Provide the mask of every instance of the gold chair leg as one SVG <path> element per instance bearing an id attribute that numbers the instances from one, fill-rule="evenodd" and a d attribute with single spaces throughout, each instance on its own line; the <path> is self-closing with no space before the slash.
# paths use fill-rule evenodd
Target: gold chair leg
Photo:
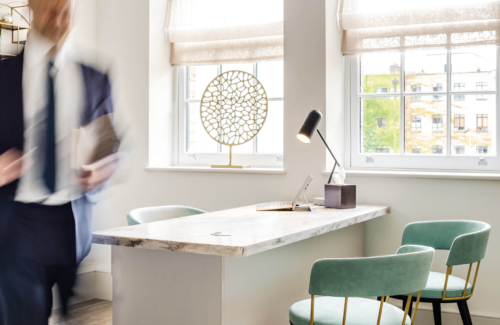
<path id="1" fill-rule="evenodd" d="M 313 325 L 314 323 L 314 295 L 311 295 L 311 308 L 310 321 L 310 325 Z"/>
<path id="2" fill-rule="evenodd" d="M 422 290 L 418 292 L 418 294 L 416 302 L 415 308 L 413 312 L 411 323 L 411 325 L 414 325 L 415 320 L 419 304 L 419 303 L 421 296 Z"/>
<path id="3" fill-rule="evenodd" d="M 377 325 L 380 325 L 381 318 L 382 312 L 384 301 L 384 297 L 383 297 L 380 302 L 379 313 L 378 318 Z"/>
<path id="4" fill-rule="evenodd" d="M 345 297 L 344 312 L 343 316 L 343 320 L 342 325 L 345 325 L 346 321 L 347 306 L 348 302 L 348 297 Z"/>
<path id="5" fill-rule="evenodd" d="M 406 318 L 408 314 L 410 305 L 412 302 L 412 294 L 411 292 L 408 296 L 407 302 L 404 315 L 402 323 L 402 325 L 405 325 L 406 321 Z"/>

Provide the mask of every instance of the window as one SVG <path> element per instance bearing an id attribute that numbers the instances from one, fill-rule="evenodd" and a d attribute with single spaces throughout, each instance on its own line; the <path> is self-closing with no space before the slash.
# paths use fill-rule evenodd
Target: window
<path id="1" fill-rule="evenodd" d="M 480 91 L 487 90 L 488 88 L 488 82 L 477 82 L 476 85 L 476 89 Z M 487 100 L 487 96 L 485 96 L 482 94 L 478 94 L 477 96 L 476 94 L 476 99 L 479 100 Z"/>
<path id="2" fill-rule="evenodd" d="M 233 147 L 233 163 L 257 166 L 282 166 L 283 144 L 283 61 L 270 61 L 268 62 L 182 67 L 178 67 L 179 83 L 179 99 L 178 158 L 179 164 L 196 164 L 203 165 L 214 164 L 227 165 L 229 161 L 229 147 L 215 142 L 207 133 L 201 123 L 200 112 L 200 101 L 208 83 L 221 73 L 233 70 L 245 71 L 256 76 L 262 84 L 268 97 L 268 113 L 264 126 L 255 138 L 244 144 Z"/>
<path id="3" fill-rule="evenodd" d="M 455 130 L 464 130 L 465 128 L 465 115 L 463 114 L 455 114 L 454 117 L 454 126 Z"/>
<path id="4" fill-rule="evenodd" d="M 415 146 L 417 147 L 413 147 L 411 153 L 414 154 L 420 154 L 421 152 L 421 147 Z"/>
<path id="5" fill-rule="evenodd" d="M 414 92 L 421 92 L 421 85 L 411 85 L 411 91 Z"/>
<path id="6" fill-rule="evenodd" d="M 388 91 L 388 89 L 386 88 L 378 88 L 377 91 L 377 93 L 387 93 Z"/>
<path id="7" fill-rule="evenodd" d="M 441 145 L 433 145 L 432 149 L 432 153 L 435 154 L 442 154 L 443 152 L 443 146 Z"/>
<path id="8" fill-rule="evenodd" d="M 453 91 L 457 92 L 464 91 L 465 89 L 465 83 L 454 83 L 453 86 Z M 454 100 L 457 101 L 461 101 L 465 99 L 465 96 L 462 94 L 458 95 L 454 95 Z"/>
<path id="9" fill-rule="evenodd" d="M 422 118 L 420 115 L 412 115 L 412 117 L 411 128 L 412 132 L 421 132 L 421 128 L 422 124 L 421 122 Z"/>
<path id="10" fill-rule="evenodd" d="M 441 92 L 443 89 L 442 84 L 436 84 L 434 85 L 433 86 L 433 91 L 436 92 Z"/>
<path id="11" fill-rule="evenodd" d="M 487 154 L 488 152 L 488 146 L 476 146 L 476 152 L 479 154 Z"/>
<path id="12" fill-rule="evenodd" d="M 500 170 L 500 157 L 497 157 L 497 133 L 496 129 L 497 95 L 496 69 L 497 49 L 493 46 L 478 48 L 469 47 L 458 50 L 430 50 L 399 53 L 395 52 L 380 52 L 348 57 L 349 68 L 350 94 L 346 101 L 350 111 L 349 131 L 351 135 L 349 143 L 350 155 L 350 167 L 355 168 L 392 168 L 411 169 Z M 487 153 L 477 153 L 476 145 L 488 147 Z M 487 164 L 478 165 L 478 158 L 486 155 Z M 377 93 L 378 88 L 388 88 L 388 93 Z M 486 100 L 480 102 L 475 100 L 477 95 L 483 96 Z M 401 66 L 400 71 L 389 68 L 396 65 Z M 380 127 L 382 117 L 385 118 L 385 127 Z M 390 87 L 393 80 L 397 80 L 394 86 Z M 441 100 L 436 100 L 435 96 L 441 96 Z M 482 83 L 480 88 L 475 85 L 480 82 Z M 418 148 L 421 154 L 414 154 Z M 458 155 L 459 159 L 451 158 Z"/>
<path id="13" fill-rule="evenodd" d="M 432 131 L 435 132 L 441 132 L 444 130 L 443 125 L 443 115 L 437 114 L 433 114 L 432 117 Z"/>
<path id="14" fill-rule="evenodd" d="M 455 155 L 456 154 L 464 154 L 465 152 L 465 146 L 461 145 L 459 146 L 454 146 Z"/>
<path id="15" fill-rule="evenodd" d="M 379 118 L 377 122 L 377 126 L 380 128 L 386 128 L 387 125 L 386 118 Z"/>
<path id="16" fill-rule="evenodd" d="M 487 132 L 488 130 L 488 115 L 486 114 L 477 114 L 476 118 L 477 122 L 477 131 L 480 132 Z"/>
<path id="17" fill-rule="evenodd" d="M 417 85 L 411 85 L 411 91 L 414 92 L 421 92 L 421 85 L 419 84 Z M 413 100 L 417 101 L 421 100 L 421 96 L 413 96 Z"/>
<path id="18" fill-rule="evenodd" d="M 441 84 L 434 84 L 433 87 L 433 92 L 441 92 L 443 89 L 443 85 Z M 438 95 L 433 95 L 433 100 L 437 101 L 442 100 L 442 97 L 444 96 Z"/>

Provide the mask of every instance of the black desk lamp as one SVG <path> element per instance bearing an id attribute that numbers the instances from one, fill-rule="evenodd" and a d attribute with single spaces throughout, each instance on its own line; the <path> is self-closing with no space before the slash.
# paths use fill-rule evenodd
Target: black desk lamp
<path id="1" fill-rule="evenodd" d="M 309 144 L 316 131 L 319 135 L 324 143 L 326 147 L 332 156 L 335 162 L 331 173 L 328 182 L 330 185 L 336 166 L 341 167 L 327 143 L 325 139 L 321 133 L 318 128 L 322 118 L 322 115 L 320 111 L 322 107 L 320 106 L 318 110 L 314 110 L 309 113 L 307 117 L 299 131 L 297 135 L 297 139 L 305 144 Z"/>

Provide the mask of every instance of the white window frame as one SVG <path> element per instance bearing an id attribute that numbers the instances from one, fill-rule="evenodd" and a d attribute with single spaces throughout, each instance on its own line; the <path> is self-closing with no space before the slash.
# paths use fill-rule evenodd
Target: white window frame
<path id="1" fill-rule="evenodd" d="M 345 79 L 346 91 L 345 110 L 347 125 L 345 133 L 346 137 L 346 168 L 357 170 L 384 170 L 433 171 L 482 172 L 500 171 L 500 118 L 499 105 L 500 83 L 497 79 L 496 90 L 492 91 L 481 91 L 480 94 L 496 94 L 496 138 L 494 142 L 496 155 L 481 156 L 477 155 L 452 155 L 453 148 L 451 142 L 451 132 L 447 133 L 445 156 L 440 156 L 433 154 L 404 154 L 405 142 L 405 132 L 404 127 L 400 127 L 400 153 L 391 154 L 365 153 L 360 153 L 360 98 L 367 97 L 400 97 L 400 125 L 405 126 L 404 96 L 415 96 L 415 92 L 405 90 L 404 67 L 405 54 L 401 52 L 400 73 L 400 92 L 385 94 L 360 94 L 360 56 L 345 57 Z M 455 92 L 452 88 L 451 69 L 446 69 L 447 77 L 446 91 L 436 92 L 419 92 L 418 96 L 429 96 L 442 95 L 443 99 L 447 98 L 446 124 L 449 131 L 453 129 L 451 109 L 451 99 L 456 93 L 467 95 L 478 95 L 479 91 L 475 90 Z M 447 58 L 447 67 L 450 66 L 452 52 L 448 51 Z M 497 47 L 497 76 L 500 65 L 499 51 Z"/>
<path id="2" fill-rule="evenodd" d="M 222 152 L 222 144 L 217 144 L 219 153 L 199 153 L 187 151 L 187 116 L 188 112 L 187 108 L 189 103 L 201 102 L 199 99 L 187 99 L 187 93 L 188 85 L 187 72 L 189 67 L 183 66 L 177 68 L 177 88 L 178 92 L 177 109 L 178 120 L 177 135 L 177 165 L 183 166 L 196 165 L 229 165 L 229 153 Z M 248 165 L 254 167 L 273 167 L 275 168 L 283 166 L 283 153 L 279 153 L 265 154 L 257 152 L 257 136 L 251 140 L 253 143 L 253 153 L 249 154 L 233 153 L 232 165 Z M 275 101 L 284 101 L 284 97 L 268 97 L 268 102 Z M 257 63 L 253 63 L 253 74 L 257 76 Z M 222 65 L 218 65 L 217 70 L 217 76 L 222 72 Z"/>

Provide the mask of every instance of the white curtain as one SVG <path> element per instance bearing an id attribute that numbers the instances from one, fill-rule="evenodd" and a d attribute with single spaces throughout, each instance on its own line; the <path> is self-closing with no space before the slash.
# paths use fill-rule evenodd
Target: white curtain
<path id="1" fill-rule="evenodd" d="M 171 44 L 171 51 L 170 62 L 174 65 L 197 65 L 261 61 L 283 59 L 283 0 L 169 0 L 169 9 L 166 30 L 168 40 Z"/>
<path id="2" fill-rule="evenodd" d="M 350 55 L 368 52 L 431 48 L 444 48 L 448 49 L 466 46 L 474 46 L 492 44 L 500 45 L 500 1 L 468 0 L 347 0 L 339 0 L 338 21 L 339 29 L 343 31 L 342 50 L 343 55 Z"/>

